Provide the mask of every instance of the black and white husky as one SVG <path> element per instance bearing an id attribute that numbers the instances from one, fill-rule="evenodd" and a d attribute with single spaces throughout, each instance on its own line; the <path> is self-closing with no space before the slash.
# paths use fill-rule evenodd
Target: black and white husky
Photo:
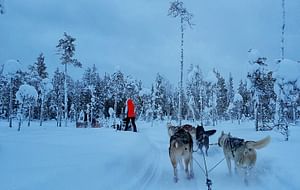
<path id="1" fill-rule="evenodd" d="M 206 156 L 208 155 L 209 143 L 209 137 L 217 132 L 215 131 L 217 130 L 209 130 L 205 131 L 203 126 L 199 126 L 199 124 L 196 129 L 196 142 L 198 146 L 198 148 L 202 151 L 203 147 L 205 147 L 205 150 Z"/>

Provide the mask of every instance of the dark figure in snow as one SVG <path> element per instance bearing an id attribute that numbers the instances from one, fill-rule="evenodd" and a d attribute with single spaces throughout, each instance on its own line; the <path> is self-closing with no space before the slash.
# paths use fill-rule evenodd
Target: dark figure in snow
<path id="1" fill-rule="evenodd" d="M 135 122 L 135 107 L 132 99 L 129 98 L 127 101 L 127 116 L 126 120 L 125 131 L 129 130 L 128 129 L 128 125 L 131 120 L 131 123 L 133 127 L 133 131 L 136 132 L 137 132 L 137 130 Z"/>

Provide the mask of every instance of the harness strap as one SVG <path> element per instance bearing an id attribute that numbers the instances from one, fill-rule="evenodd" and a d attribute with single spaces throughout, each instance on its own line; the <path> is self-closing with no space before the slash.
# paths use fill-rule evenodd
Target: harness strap
<path id="1" fill-rule="evenodd" d="M 230 147 L 232 154 L 233 158 L 235 158 L 234 151 L 234 150 L 233 147 L 234 149 L 232 142 L 233 142 L 230 137 L 229 140 Z"/>

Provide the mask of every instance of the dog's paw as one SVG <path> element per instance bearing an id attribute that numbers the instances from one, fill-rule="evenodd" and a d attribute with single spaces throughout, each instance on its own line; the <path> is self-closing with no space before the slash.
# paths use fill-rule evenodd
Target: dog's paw
<path id="1" fill-rule="evenodd" d="M 190 172 L 190 175 L 188 177 L 189 180 L 194 178 L 194 173 L 192 172 Z"/>
<path id="2" fill-rule="evenodd" d="M 176 184 L 178 181 L 178 177 L 174 177 L 173 179 Z"/>

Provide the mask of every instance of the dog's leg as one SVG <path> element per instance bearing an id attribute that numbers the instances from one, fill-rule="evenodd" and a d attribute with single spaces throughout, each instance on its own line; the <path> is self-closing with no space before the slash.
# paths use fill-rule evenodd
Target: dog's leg
<path id="1" fill-rule="evenodd" d="M 189 166 L 190 159 L 188 158 L 184 158 L 185 169 L 185 173 L 186 173 L 188 179 L 190 179 Z"/>
<path id="2" fill-rule="evenodd" d="M 244 182 L 248 187 L 249 182 L 248 179 L 251 173 L 252 167 L 250 166 L 248 167 L 246 167 L 245 170 L 244 178 Z"/>
<path id="3" fill-rule="evenodd" d="M 176 159 L 174 155 L 170 155 L 171 162 L 173 167 L 174 177 L 174 182 L 176 183 L 178 180 L 177 167 L 177 163 Z"/>
<path id="4" fill-rule="evenodd" d="M 230 157 L 226 157 L 226 160 L 229 172 L 229 175 L 232 175 L 231 168 L 231 162 Z"/>
<path id="5" fill-rule="evenodd" d="M 205 149 L 206 156 L 208 156 L 208 152 L 209 146 L 205 146 L 206 151 Z"/>
<path id="6" fill-rule="evenodd" d="M 193 165 L 193 157 L 191 153 L 189 164 L 190 162 L 190 178 L 194 178 Z"/>
<path id="7" fill-rule="evenodd" d="M 178 164 L 179 162 L 180 170 L 183 170 L 184 169 L 183 160 L 182 158 L 178 158 L 177 160 Z"/>

